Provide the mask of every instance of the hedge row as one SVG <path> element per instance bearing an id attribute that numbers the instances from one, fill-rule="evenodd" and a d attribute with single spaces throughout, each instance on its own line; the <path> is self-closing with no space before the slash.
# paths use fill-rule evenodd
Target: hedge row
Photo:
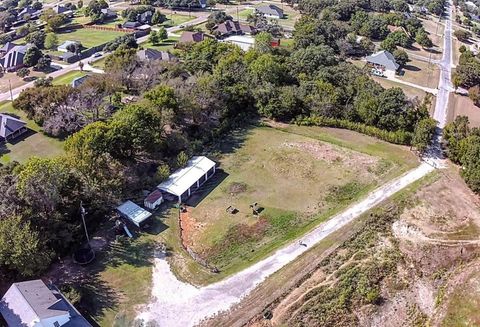
<path id="1" fill-rule="evenodd" d="M 413 133 L 401 130 L 397 131 L 388 131 L 380 129 L 376 127 L 346 120 L 337 119 L 320 116 L 312 116 L 310 117 L 300 117 L 295 120 L 295 124 L 303 126 L 319 126 L 341 128 L 359 132 L 391 143 L 405 145 L 410 145 L 413 137 Z"/>

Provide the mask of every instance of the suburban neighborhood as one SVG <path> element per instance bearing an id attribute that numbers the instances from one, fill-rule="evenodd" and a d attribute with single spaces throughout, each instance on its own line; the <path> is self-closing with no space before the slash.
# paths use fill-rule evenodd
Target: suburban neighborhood
<path id="1" fill-rule="evenodd" d="M 0 13 L 0 326 L 166 326 L 170 327 L 201 326 L 479 326 L 480 269 L 480 0 L 289 1 L 179 0 L 1 0 Z"/>

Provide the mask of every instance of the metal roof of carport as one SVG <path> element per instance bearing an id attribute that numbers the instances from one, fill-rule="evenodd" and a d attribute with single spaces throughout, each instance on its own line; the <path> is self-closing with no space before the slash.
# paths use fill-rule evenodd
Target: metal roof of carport
<path id="1" fill-rule="evenodd" d="M 168 193 L 178 196 L 180 196 L 184 193 L 193 185 L 199 180 L 211 169 L 215 166 L 215 162 L 204 156 L 196 156 L 188 161 L 186 167 L 178 170 L 171 175 L 170 175 L 168 179 L 157 186 L 161 190 Z"/>

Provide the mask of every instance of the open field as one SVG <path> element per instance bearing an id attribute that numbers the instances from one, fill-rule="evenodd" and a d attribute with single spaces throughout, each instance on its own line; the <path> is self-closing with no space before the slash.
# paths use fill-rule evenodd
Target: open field
<path id="1" fill-rule="evenodd" d="M 190 16 L 181 14 L 171 14 L 163 13 L 166 15 L 167 19 L 166 21 L 159 25 L 166 27 L 171 27 L 175 26 L 180 25 L 191 20 L 195 19 L 195 16 L 193 15 Z"/>
<path id="2" fill-rule="evenodd" d="M 449 106 L 447 116 L 447 121 L 450 122 L 454 120 L 458 116 L 468 116 L 471 126 L 480 127 L 480 108 L 474 105 L 470 97 L 452 93 L 450 96 L 448 106 Z"/>
<path id="3" fill-rule="evenodd" d="M 54 84 L 52 85 L 62 85 L 71 84 L 72 81 L 76 78 L 81 77 L 86 75 L 86 73 L 81 71 L 71 71 L 67 73 L 53 79 L 52 83 Z"/>
<path id="4" fill-rule="evenodd" d="M 68 40 L 75 41 L 79 41 L 85 48 L 89 48 L 95 46 L 108 42 L 114 39 L 119 36 L 126 35 L 122 32 L 110 31 L 106 31 L 90 29 L 85 29 L 77 29 L 70 32 L 57 33 L 59 45 Z"/>
<path id="5" fill-rule="evenodd" d="M 3 163 L 14 161 L 22 162 L 33 156 L 44 157 L 54 157 L 63 153 L 63 142 L 60 141 L 42 134 L 41 129 L 36 123 L 28 119 L 23 111 L 16 110 L 12 107 L 11 102 L 5 102 L 0 105 L 0 113 L 6 113 L 18 117 L 27 123 L 27 126 L 31 131 L 20 137 L 12 143 L 8 143 L 4 145 L 0 145 L 0 162 Z"/>
<path id="6" fill-rule="evenodd" d="M 422 61 L 411 58 L 411 60 L 404 68 L 404 74 L 398 77 L 399 79 L 422 86 L 432 88 L 436 88 L 438 85 L 439 76 L 440 72 L 438 68 L 435 64 L 430 64 L 427 62 Z"/>
<path id="7" fill-rule="evenodd" d="M 30 68 L 30 74 L 27 79 L 27 81 L 26 81 L 22 78 L 18 77 L 15 72 L 9 73 L 4 73 L 0 75 L 0 91 L 1 93 L 9 91 L 10 87 L 14 89 L 21 86 L 26 84 L 27 83 L 33 78 L 44 77 L 46 73 L 42 72 L 34 71 Z"/>
<path id="8" fill-rule="evenodd" d="M 170 36 L 168 39 L 163 41 L 158 44 L 154 45 L 148 41 L 140 44 L 140 46 L 144 48 L 144 49 L 148 48 L 152 48 L 160 51 L 164 51 L 173 50 L 175 45 L 177 42 L 179 38 L 177 37 Z"/>
<path id="9" fill-rule="evenodd" d="M 187 236 L 196 252 L 202 254 L 223 272 L 230 273 L 251 264 L 288 241 L 297 237 L 357 199 L 375 187 L 417 163 L 416 158 L 403 148 L 392 148 L 371 139 L 354 145 L 335 136 L 347 136 L 352 134 L 342 132 L 332 136 L 327 130 L 290 126 L 284 130 L 268 128 L 256 128 L 243 135 L 242 147 L 238 147 L 229 141 L 219 146 L 221 171 L 217 186 L 195 195 L 188 201 L 190 218 L 194 227 Z M 259 218 L 254 216 L 248 205 L 257 201 L 263 209 Z M 239 241 L 238 230 L 249 230 L 252 234 Z M 238 209 L 238 213 L 231 215 L 224 210 L 231 205 Z M 232 153 L 224 150 L 236 146 Z"/>

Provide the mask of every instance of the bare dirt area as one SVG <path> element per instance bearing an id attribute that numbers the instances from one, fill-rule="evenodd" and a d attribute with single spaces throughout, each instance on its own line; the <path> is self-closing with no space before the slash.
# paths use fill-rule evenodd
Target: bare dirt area
<path id="1" fill-rule="evenodd" d="M 220 317 L 211 324 L 216 326 L 234 319 L 255 327 L 300 325 L 305 326 L 466 326 L 477 326 L 480 322 L 478 307 L 480 300 L 480 258 L 480 200 L 466 186 L 457 173 L 457 167 L 452 167 L 437 173 L 413 192 L 399 196 L 380 207 L 355 225 L 349 226 L 349 232 L 336 239 L 330 245 L 318 249 L 315 260 L 294 265 L 279 272 L 270 282 L 265 282 L 227 317 Z M 275 299 L 266 291 L 273 285 L 281 288 L 275 290 Z M 254 303 L 263 307 L 254 309 L 259 314 L 252 317 Z"/>
<path id="2" fill-rule="evenodd" d="M 480 127 L 480 108 L 474 105 L 474 103 L 466 96 L 451 93 L 449 100 L 449 105 L 447 121 L 450 122 L 454 120 L 458 116 L 468 116 L 471 126 Z"/>

